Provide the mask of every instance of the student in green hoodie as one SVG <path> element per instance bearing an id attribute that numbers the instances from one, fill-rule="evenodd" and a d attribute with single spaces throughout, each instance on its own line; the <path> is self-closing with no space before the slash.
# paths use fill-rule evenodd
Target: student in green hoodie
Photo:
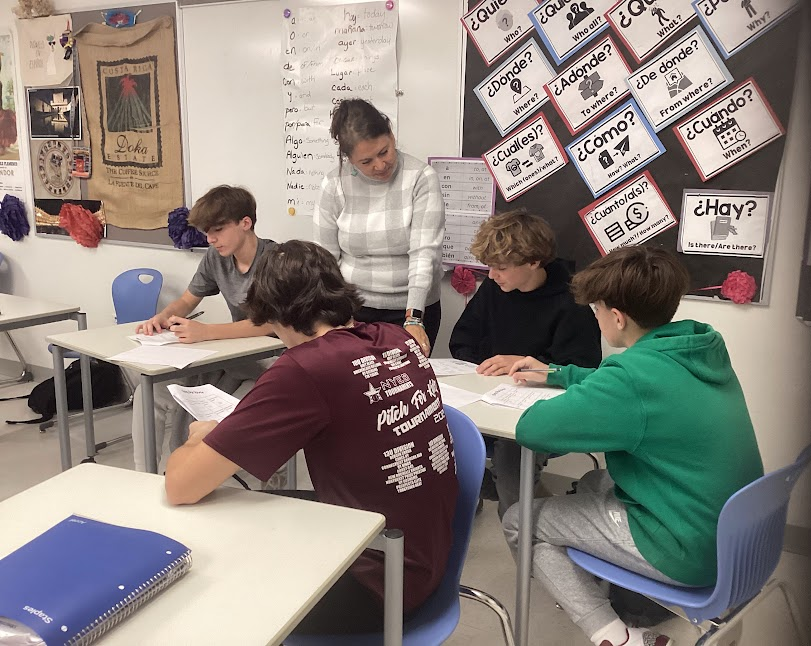
<path id="1" fill-rule="evenodd" d="M 567 557 L 566 547 L 571 546 L 660 581 L 691 586 L 713 586 L 716 576 L 716 528 L 721 509 L 731 495 L 764 473 L 746 402 L 721 335 L 708 325 L 690 320 L 670 322 L 689 286 L 689 276 L 673 255 L 658 248 L 635 246 L 615 250 L 573 277 L 572 290 L 576 302 L 592 306 L 603 336 L 610 345 L 628 350 L 605 358 L 597 369 L 545 364 L 530 356 L 516 362 L 509 371 L 516 381 L 546 382 L 567 389 L 563 395 L 536 403 L 522 415 L 516 429 L 517 442 L 541 452 L 604 452 L 607 470 L 591 471 L 581 480 L 575 495 L 537 499 L 533 509 L 533 572 L 596 646 L 671 646 L 671 638 L 623 624 L 593 576 L 579 568 Z M 514 554 L 517 548 L 518 508 L 515 504 L 504 516 L 502 528 Z M 550 373 L 519 372 L 520 368 L 548 369 L 556 369 Z"/>

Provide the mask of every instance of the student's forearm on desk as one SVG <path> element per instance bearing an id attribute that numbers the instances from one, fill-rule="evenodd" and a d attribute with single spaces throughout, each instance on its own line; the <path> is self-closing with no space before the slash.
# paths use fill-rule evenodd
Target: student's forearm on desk
<path id="1" fill-rule="evenodd" d="M 193 433 L 187 442 L 172 453 L 167 462 L 165 478 L 165 489 L 168 502 L 173 505 L 186 504 L 194 504 L 215 489 L 239 469 L 237 465 L 221 455 L 202 441 L 206 433 Z M 213 428 L 217 423 L 211 422 Z"/>
<path id="2" fill-rule="evenodd" d="M 247 320 L 222 324 L 206 324 L 206 334 L 207 340 L 213 340 L 237 338 L 243 338 L 272 335 L 274 332 L 271 324 L 266 324 L 258 326 Z"/>

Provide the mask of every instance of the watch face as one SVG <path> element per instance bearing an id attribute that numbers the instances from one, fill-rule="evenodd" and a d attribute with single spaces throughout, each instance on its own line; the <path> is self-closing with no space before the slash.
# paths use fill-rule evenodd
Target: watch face
<path id="1" fill-rule="evenodd" d="M 73 185 L 74 179 L 71 174 L 72 168 L 72 153 L 70 147 L 61 140 L 48 140 L 41 144 L 37 158 L 37 168 L 40 179 L 49 193 L 57 197 L 61 197 L 69 192 Z"/>

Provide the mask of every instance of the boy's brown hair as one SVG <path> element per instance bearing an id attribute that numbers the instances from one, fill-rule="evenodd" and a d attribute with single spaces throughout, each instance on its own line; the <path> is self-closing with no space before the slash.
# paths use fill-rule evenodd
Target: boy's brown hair
<path id="1" fill-rule="evenodd" d="M 248 290 L 246 302 L 243 306 L 253 324 L 277 323 L 309 336 L 313 336 L 315 326 L 320 322 L 334 326 L 345 325 L 361 307 L 363 302 L 355 287 L 344 280 L 336 261 L 330 252 L 315 243 L 298 240 L 292 240 L 277 245 L 258 260 L 252 283 Z"/>
<path id="2" fill-rule="evenodd" d="M 572 278 L 571 289 L 577 304 L 588 304 L 603 301 L 608 308 L 615 308 L 628 316 L 643 329 L 653 329 L 671 321 L 678 307 L 681 298 L 689 288 L 690 278 L 688 272 L 673 254 L 660 248 L 641 246 L 627 246 L 613 251 L 592 263 Z"/>
<path id="3" fill-rule="evenodd" d="M 481 263 L 492 266 L 501 264 L 518 265 L 535 262 L 539 262 L 541 267 L 547 266 L 556 256 L 556 239 L 553 231 L 547 222 L 539 216 L 528 214 L 525 209 L 518 209 L 492 216 L 481 225 L 475 236 L 471 246 L 471 252 Z"/>
<path id="4" fill-rule="evenodd" d="M 238 223 L 246 216 L 251 219 L 251 229 L 255 228 L 256 218 L 256 202 L 252 194 L 244 188 L 227 185 L 221 185 L 213 188 L 196 201 L 189 214 L 188 220 L 190 225 L 205 233 L 211 228 L 230 222 Z"/>

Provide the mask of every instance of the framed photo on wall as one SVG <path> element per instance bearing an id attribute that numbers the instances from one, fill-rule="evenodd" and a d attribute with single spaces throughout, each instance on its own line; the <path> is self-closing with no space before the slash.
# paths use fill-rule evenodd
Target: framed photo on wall
<path id="1" fill-rule="evenodd" d="M 82 132 L 80 90 L 78 86 L 65 86 L 67 87 L 27 88 L 28 98 L 29 120 L 32 139 L 64 139 L 77 140 L 82 138 Z"/>

